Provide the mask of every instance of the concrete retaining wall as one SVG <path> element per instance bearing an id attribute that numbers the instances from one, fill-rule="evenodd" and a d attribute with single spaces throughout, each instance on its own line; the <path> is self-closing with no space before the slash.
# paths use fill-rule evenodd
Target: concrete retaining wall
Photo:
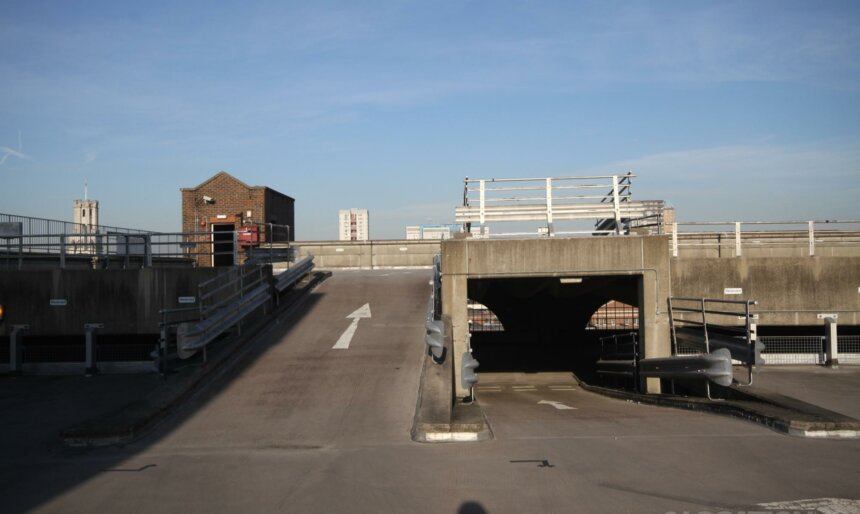
<path id="1" fill-rule="evenodd" d="M 220 270 L 212 268 L 177 269 L 157 268 L 124 270 L 52 270 L 0 272 L 0 301 L 6 308 L 5 322 L 0 323 L 0 335 L 8 335 L 13 324 L 30 324 L 30 335 L 61 335 L 84 334 L 84 323 L 105 323 L 99 334 L 158 334 L 159 309 L 180 307 L 177 299 L 181 296 L 197 297 L 197 284 L 216 275 Z M 64 300 L 66 305 L 51 305 L 51 299 L 56 304 Z"/>
<path id="2" fill-rule="evenodd" d="M 736 300 L 752 299 L 759 302 L 752 311 L 759 314 L 759 325 L 823 325 L 824 321 L 818 318 L 819 314 L 838 314 L 838 324 L 860 325 L 860 257 L 778 257 L 764 258 L 742 257 L 733 259 L 717 258 L 680 258 L 671 260 L 672 295 L 678 297 L 703 297 Z M 726 288 L 741 289 L 741 294 L 726 294 Z"/>
<path id="3" fill-rule="evenodd" d="M 432 267 L 433 257 L 440 253 L 440 241 L 399 241 L 392 241 L 366 241 L 358 242 L 340 241 L 298 242 L 293 245 L 298 248 L 298 259 L 304 258 L 308 255 L 313 255 L 316 267 L 322 269 L 371 269 Z"/>

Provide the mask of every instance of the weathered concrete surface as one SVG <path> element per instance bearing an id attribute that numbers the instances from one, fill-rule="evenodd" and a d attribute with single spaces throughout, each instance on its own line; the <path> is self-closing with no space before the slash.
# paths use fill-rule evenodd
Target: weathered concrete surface
<path id="1" fill-rule="evenodd" d="M 752 311 L 759 314 L 759 325 L 823 325 L 824 321 L 816 315 L 826 313 L 837 313 L 839 324 L 858 325 L 860 321 L 860 257 L 788 257 L 754 258 L 741 257 L 732 259 L 706 258 L 679 258 L 671 260 L 672 295 L 678 297 L 695 297 L 720 298 L 732 300 L 749 299 L 759 301 Z M 725 288 L 742 288 L 742 295 L 725 295 Z"/>
<path id="2" fill-rule="evenodd" d="M 640 307 L 640 339 L 647 357 L 666 356 L 670 354 L 667 307 L 670 281 L 668 237 L 662 236 L 630 236 L 626 237 L 547 239 L 493 240 L 466 239 L 445 241 L 442 245 L 442 285 L 443 313 L 451 317 L 454 345 L 456 393 L 458 397 L 466 396 L 469 392 L 460 385 L 460 358 L 468 348 L 469 331 L 466 306 L 470 280 L 501 280 L 540 277 L 549 278 L 551 283 L 560 278 L 582 278 L 586 281 L 599 277 L 605 280 L 612 277 L 637 277 L 639 286 L 628 294 L 627 299 Z M 571 284 L 565 294 L 571 303 L 576 303 L 578 295 L 584 303 L 593 301 L 585 287 L 581 295 L 576 294 L 576 284 Z M 554 316 L 542 321 L 546 323 L 569 324 L 570 319 Z M 659 392 L 659 381 L 649 379 L 648 392 Z M 524 293 L 521 301 L 528 302 L 529 296 Z"/>
<path id="3" fill-rule="evenodd" d="M 118 270 L 63 270 L 55 269 L 37 271 L 33 270 L 0 272 L 0 300 L 6 307 L 6 321 L 0 325 L 0 334 L 8 336 L 12 324 L 30 324 L 30 335 L 57 335 L 84 334 L 84 323 L 105 323 L 99 333 L 103 335 L 116 334 L 137 334 L 158 333 L 159 309 L 179 307 L 178 298 L 182 296 L 198 297 L 197 285 L 223 271 L 212 268 L 198 268 L 178 269 L 153 268 Z M 67 301 L 65 306 L 51 306 L 51 299 L 61 299 Z"/>
<path id="4" fill-rule="evenodd" d="M 338 268 L 355 269 L 416 268 L 431 267 L 433 263 L 433 257 L 440 252 L 440 242 L 431 240 L 407 241 L 391 240 L 393 241 L 363 241 L 359 242 L 341 241 L 298 242 L 292 245 L 298 249 L 299 260 L 309 255 L 314 255 L 316 267 L 322 269 L 334 269 Z"/>
<path id="5" fill-rule="evenodd" d="M 857 498 L 857 464 L 860 460 L 860 442 L 789 438 L 757 425 L 730 418 L 619 401 L 582 391 L 566 376 L 561 380 L 520 373 L 517 390 L 487 374 L 479 387 L 500 386 L 477 392 L 495 434 L 489 443 L 429 445 L 410 442 L 409 430 L 415 406 L 429 274 L 404 271 L 393 273 L 340 272 L 320 288 L 304 317 L 276 338 L 260 340 L 257 348 L 234 372 L 225 375 L 149 436 L 125 447 L 67 451 L 52 445 L 59 425 L 51 416 L 60 408 L 75 415 L 106 393 L 100 386 L 75 395 L 65 380 L 51 379 L 51 387 L 20 396 L 9 377 L 0 389 L 0 441 L 0 492 L 5 512 L 174 512 L 186 514 L 222 512 L 491 512 L 747 512 L 768 510 L 758 504 L 810 498 Z M 356 306 L 370 301 L 374 318 L 362 320 L 350 350 L 331 350 Z M 558 410 L 551 401 L 577 409 Z"/>

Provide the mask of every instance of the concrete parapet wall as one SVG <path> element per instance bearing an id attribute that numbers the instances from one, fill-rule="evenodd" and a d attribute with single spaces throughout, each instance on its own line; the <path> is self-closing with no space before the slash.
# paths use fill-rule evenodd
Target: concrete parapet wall
<path id="1" fill-rule="evenodd" d="M 198 297 L 197 285 L 224 270 L 208 268 L 168 269 L 164 267 L 122 270 L 89 270 L 59 269 L 0 272 L 0 301 L 6 308 L 5 320 L 0 326 L 0 334 L 8 336 L 14 324 L 30 324 L 30 335 L 61 335 L 84 334 L 84 323 L 105 323 L 99 334 L 153 334 L 159 331 L 159 309 L 180 307 L 177 300 L 181 296 Z M 57 304 L 65 300 L 65 305 L 51 305 L 53 299 Z"/>
<path id="2" fill-rule="evenodd" d="M 446 241 L 443 245 L 443 273 L 462 273 L 474 277 L 484 276 L 533 275 L 555 276 L 572 273 L 590 273 L 625 272 L 659 268 L 668 275 L 668 238 L 664 236 L 629 236 L 619 237 L 519 239 L 511 240 L 466 239 L 459 241 Z M 457 244 L 462 245 L 462 253 L 453 251 Z"/>
<path id="3" fill-rule="evenodd" d="M 752 311 L 759 314 L 758 323 L 762 325 L 823 325 L 825 320 L 819 319 L 818 314 L 838 314 L 838 324 L 860 325 L 860 257 L 743 257 L 732 259 L 710 258 L 685 258 L 671 259 L 672 295 L 679 297 L 703 297 L 734 300 L 749 299 L 759 301 Z M 727 289 L 742 289 L 741 294 L 725 294 Z"/>
<path id="4" fill-rule="evenodd" d="M 440 242 L 435 240 L 409 241 L 395 241 L 363 241 L 359 242 L 341 241 L 298 242 L 293 245 L 298 248 L 298 259 L 313 255 L 316 267 L 323 269 L 369 269 L 432 267 L 433 257 L 440 253 Z"/>

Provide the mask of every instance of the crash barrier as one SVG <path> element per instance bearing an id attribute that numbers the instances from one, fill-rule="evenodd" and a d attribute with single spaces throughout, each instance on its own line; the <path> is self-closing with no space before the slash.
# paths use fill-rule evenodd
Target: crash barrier
<path id="1" fill-rule="evenodd" d="M 440 364 L 444 362 L 446 354 L 446 350 L 444 345 L 445 329 L 445 325 L 441 318 L 441 257 L 438 255 L 434 257 L 433 266 L 434 271 L 430 296 L 428 306 L 425 327 L 426 329 L 425 340 L 429 352 L 435 363 Z"/>
<path id="2" fill-rule="evenodd" d="M 241 322 L 250 314 L 275 298 L 276 302 L 282 292 L 291 287 L 314 268 L 313 256 L 309 256 L 280 274 L 269 279 L 266 265 L 250 263 L 240 266 L 198 285 L 199 306 L 192 308 L 162 310 L 160 353 L 160 369 L 165 370 L 167 349 L 171 336 L 175 332 L 177 355 L 182 359 L 187 359 L 200 351 L 232 326 L 237 325 L 241 332 Z"/>
<path id="3" fill-rule="evenodd" d="M 731 355 L 728 349 L 720 349 L 708 354 L 686 355 L 676 355 L 668 357 L 640 359 L 638 334 L 634 331 L 624 334 L 617 334 L 600 338 L 601 350 L 600 356 L 596 364 L 597 373 L 603 375 L 625 376 L 631 379 L 637 392 L 641 390 L 640 378 L 657 378 L 675 380 L 704 380 L 726 386 L 732 384 L 732 372 Z M 709 399 L 711 398 L 709 384 L 706 388 Z"/>
<path id="4" fill-rule="evenodd" d="M 668 379 L 674 380 L 679 379 L 700 379 L 705 381 L 707 397 L 712 400 L 710 388 L 711 381 L 727 388 L 733 381 L 733 375 L 731 355 L 728 349 L 722 348 L 709 353 L 685 356 L 677 356 L 658 358 L 643 359 L 639 361 L 639 373 L 641 377 Z"/>

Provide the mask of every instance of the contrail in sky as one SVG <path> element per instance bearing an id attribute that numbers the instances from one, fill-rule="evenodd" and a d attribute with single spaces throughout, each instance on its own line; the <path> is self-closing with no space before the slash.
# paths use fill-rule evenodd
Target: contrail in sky
<path id="1" fill-rule="evenodd" d="M 19 134 L 18 148 L 17 150 L 4 146 L 0 146 L 0 152 L 2 152 L 2 158 L 0 158 L 0 167 L 5 163 L 9 156 L 13 156 L 22 159 L 30 159 L 27 155 L 22 152 L 22 139 L 21 132 L 19 129 L 18 136 Z"/>

